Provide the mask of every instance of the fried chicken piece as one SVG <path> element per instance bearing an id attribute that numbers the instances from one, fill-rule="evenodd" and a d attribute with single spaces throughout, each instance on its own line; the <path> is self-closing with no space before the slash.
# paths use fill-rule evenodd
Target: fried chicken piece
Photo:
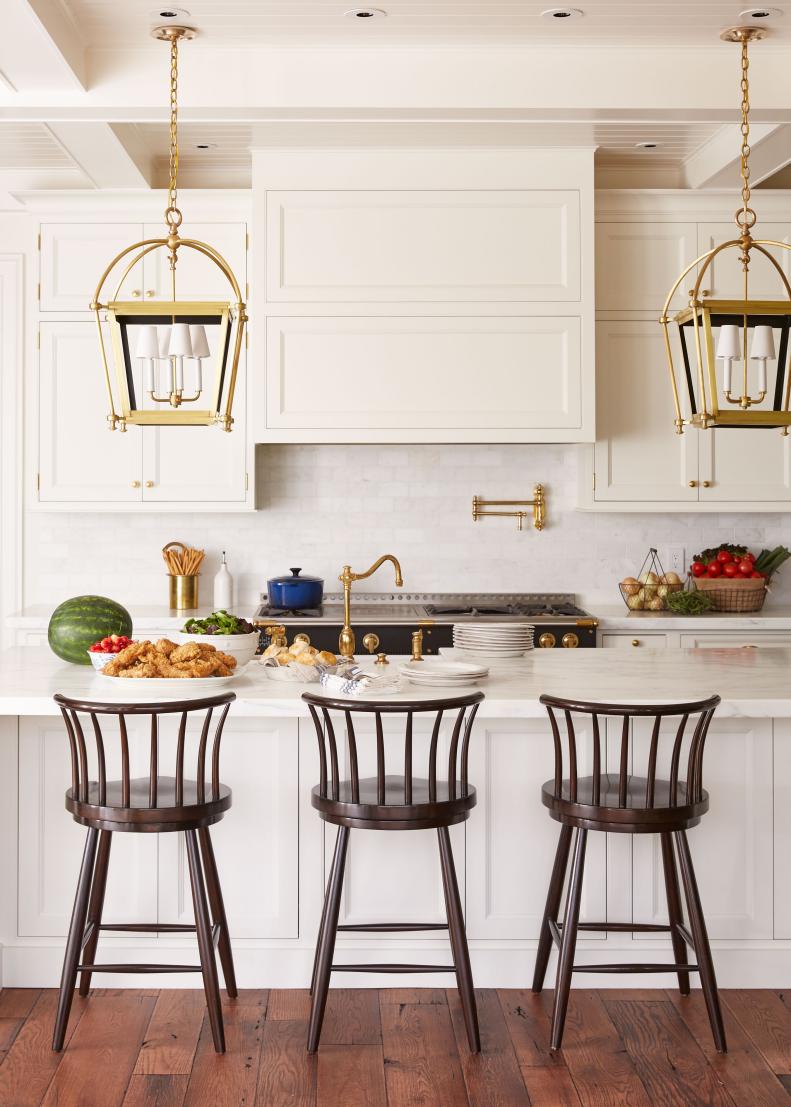
<path id="1" fill-rule="evenodd" d="M 194 642 L 189 642 L 176 647 L 169 655 L 172 663 L 184 662 L 199 658 L 202 654 L 201 645 Z"/>
<path id="2" fill-rule="evenodd" d="M 146 662 L 123 670 L 116 674 L 119 678 L 142 679 L 156 677 L 158 674 L 154 665 L 150 662 Z"/>
<path id="3" fill-rule="evenodd" d="M 218 649 L 216 649 L 214 655 L 220 664 L 230 670 L 235 670 L 237 663 L 237 659 L 233 656 Z"/>
<path id="4" fill-rule="evenodd" d="M 159 640 L 155 643 L 154 648 L 158 653 L 168 657 L 177 649 L 177 644 L 165 638 Z"/>

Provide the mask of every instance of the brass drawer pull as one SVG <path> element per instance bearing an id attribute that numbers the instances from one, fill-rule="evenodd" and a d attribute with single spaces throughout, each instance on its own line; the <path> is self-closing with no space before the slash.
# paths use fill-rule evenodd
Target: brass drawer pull
<path id="1" fill-rule="evenodd" d="M 688 483 L 689 488 L 693 488 L 697 487 L 698 482 L 695 480 L 690 480 Z"/>
<path id="2" fill-rule="evenodd" d="M 639 647 L 641 643 L 639 639 L 633 639 L 631 643 L 632 647 Z"/>

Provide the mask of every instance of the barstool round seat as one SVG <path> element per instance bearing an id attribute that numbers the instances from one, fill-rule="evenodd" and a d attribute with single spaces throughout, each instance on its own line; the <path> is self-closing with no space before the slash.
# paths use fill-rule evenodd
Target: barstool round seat
<path id="1" fill-rule="evenodd" d="M 339 781 L 338 798 L 329 798 L 318 785 L 312 789 L 312 805 L 325 821 L 341 826 L 363 829 L 399 830 L 447 827 L 465 821 L 470 811 L 478 802 L 475 788 L 457 781 L 455 789 L 450 788 L 447 781 L 437 781 L 435 798 L 431 798 L 431 787 L 428 779 L 411 778 L 411 800 L 406 803 L 407 785 L 403 776 L 387 775 L 384 780 L 384 796 L 375 777 L 359 779 L 356 799 L 352 781 Z"/>
<path id="2" fill-rule="evenodd" d="M 602 774 L 599 778 L 598 798 L 595 798 L 596 779 L 592 776 L 577 778 L 576 800 L 571 800 L 571 782 L 563 780 L 561 796 L 557 796 L 555 779 L 546 781 L 542 787 L 542 801 L 553 819 L 568 826 L 591 830 L 630 834 L 671 832 L 688 829 L 698 824 L 709 808 L 709 795 L 703 788 L 696 799 L 689 795 L 686 782 L 679 781 L 675 787 L 674 801 L 671 803 L 671 781 L 658 779 L 652 782 L 653 800 L 648 806 L 645 799 L 651 792 L 647 778 L 629 777 L 623 793 L 619 774 Z"/>
<path id="3" fill-rule="evenodd" d="M 156 799 L 152 805 L 150 777 L 130 779 L 128 805 L 124 806 L 124 784 L 121 780 L 107 781 L 103 803 L 101 802 L 99 782 L 89 782 L 86 801 L 75 798 L 72 787 L 65 792 L 65 806 L 77 822 L 87 826 L 115 832 L 153 832 L 194 830 L 210 826 L 219 821 L 232 805 L 232 791 L 227 785 L 219 784 L 216 798 L 205 799 L 205 788 L 199 791 L 198 781 L 184 779 L 181 789 L 175 777 L 157 777 Z"/>

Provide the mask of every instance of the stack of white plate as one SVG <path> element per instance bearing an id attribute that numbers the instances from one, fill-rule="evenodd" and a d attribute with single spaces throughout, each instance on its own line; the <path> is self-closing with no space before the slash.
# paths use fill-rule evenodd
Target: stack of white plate
<path id="1" fill-rule="evenodd" d="M 526 651 L 533 648 L 534 627 L 526 623 L 456 623 L 453 628 L 453 646 L 466 654 L 506 659 L 523 656 Z"/>
<path id="2" fill-rule="evenodd" d="M 466 662 L 448 661 L 430 658 L 419 662 L 408 662 L 401 665 L 399 671 L 410 683 L 422 687 L 461 687 L 473 684 L 488 675 L 489 671 L 487 667 Z"/>

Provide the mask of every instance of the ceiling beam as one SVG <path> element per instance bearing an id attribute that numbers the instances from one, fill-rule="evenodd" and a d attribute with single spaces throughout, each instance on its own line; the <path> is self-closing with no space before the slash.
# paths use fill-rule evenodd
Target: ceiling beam
<path id="1" fill-rule="evenodd" d="M 98 122 L 49 122 L 49 129 L 67 153 L 96 188 L 151 188 L 153 176 L 153 165 L 148 151 L 141 146 L 133 153 L 121 140 L 115 128 L 110 124 Z"/>
<path id="2" fill-rule="evenodd" d="M 739 125 L 729 124 L 722 127 L 684 162 L 683 173 L 685 185 L 691 189 L 729 187 L 738 184 L 740 163 L 741 133 Z M 776 132 L 784 129 L 779 123 L 762 123 L 752 122 L 750 132 L 750 139 L 753 156 L 750 160 L 754 163 L 756 150 Z M 758 178 L 754 177 L 754 182 L 758 183 Z"/>
<path id="3" fill-rule="evenodd" d="M 18 94 L 60 91 L 86 91 L 88 87 L 86 52 L 78 31 L 64 5 L 55 0 L 2 0 L 2 34 L 0 38 L 0 70 L 7 84 Z"/>

